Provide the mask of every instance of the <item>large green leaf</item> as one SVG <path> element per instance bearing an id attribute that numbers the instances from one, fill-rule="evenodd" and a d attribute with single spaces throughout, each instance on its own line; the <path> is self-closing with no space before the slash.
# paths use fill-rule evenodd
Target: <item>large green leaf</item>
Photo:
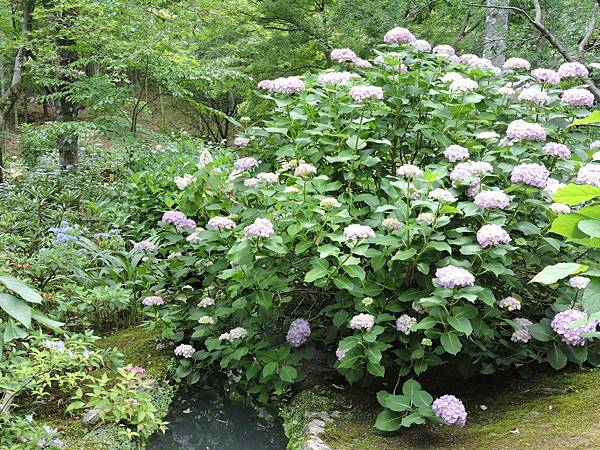
<path id="1" fill-rule="evenodd" d="M 390 432 L 398 430 L 402 425 L 402 420 L 405 416 L 396 412 L 395 412 L 388 409 L 384 409 L 378 416 L 375 423 L 375 427 L 380 430 Z"/>
<path id="2" fill-rule="evenodd" d="M 28 302 L 40 304 L 42 301 L 42 297 L 34 290 L 28 286 L 22 281 L 14 277 L 5 275 L 0 277 L 0 283 L 2 283 L 10 290 L 17 294 L 22 298 Z"/>
<path id="3" fill-rule="evenodd" d="M 403 394 L 411 401 L 412 401 L 414 397 L 416 392 L 421 391 L 421 385 L 416 381 L 412 379 L 409 379 L 403 384 L 402 389 Z"/>
<path id="4" fill-rule="evenodd" d="M 411 402 L 409 398 L 405 395 L 394 395 L 385 391 L 379 391 L 377 394 L 377 398 L 380 404 L 380 405 L 393 411 L 400 412 L 406 411 L 411 409 Z"/>
<path id="5" fill-rule="evenodd" d="M 449 316 L 448 319 L 448 324 L 458 331 L 463 333 L 468 336 L 472 333 L 472 328 L 471 324 L 469 320 L 463 317 L 459 317 Z"/>
<path id="6" fill-rule="evenodd" d="M 279 375 L 281 380 L 286 382 L 293 383 L 295 379 L 297 376 L 297 370 L 292 366 L 283 366 L 280 370 Z"/>
<path id="7" fill-rule="evenodd" d="M 575 263 L 559 263 L 554 265 L 545 267 L 542 271 L 535 276 L 531 281 L 547 285 L 552 284 L 570 275 L 581 272 L 587 269 L 587 266 Z"/>
<path id="8" fill-rule="evenodd" d="M 600 220 L 592 219 L 588 219 L 586 220 L 582 220 L 578 222 L 578 226 L 579 230 L 591 237 L 600 237 Z"/>
<path id="9" fill-rule="evenodd" d="M 559 370 L 565 367 L 567 363 L 567 357 L 557 345 L 555 345 L 548 351 L 547 355 L 547 359 L 550 364 L 554 369 Z"/>
<path id="10" fill-rule="evenodd" d="M 600 312 L 600 279 L 594 278 L 589 284 L 583 292 L 582 299 L 582 304 L 585 311 L 590 315 L 595 313 Z"/>
<path id="11" fill-rule="evenodd" d="M 441 343 L 444 349 L 449 353 L 455 355 L 461 350 L 462 346 L 461 342 L 456 333 L 452 332 L 443 332 L 440 338 Z"/>
<path id="12" fill-rule="evenodd" d="M 566 186 L 561 188 L 553 195 L 553 199 L 557 202 L 569 205 L 574 205 L 591 200 L 600 196 L 600 188 L 595 186 L 574 184 L 571 183 Z"/>
<path id="13" fill-rule="evenodd" d="M 567 128 L 575 126 L 592 124 L 595 123 L 599 123 L 600 121 L 600 111 L 595 111 L 591 113 L 591 114 L 584 118 L 575 120 L 570 124 L 569 124 Z"/>
<path id="14" fill-rule="evenodd" d="M 16 320 L 28 328 L 31 326 L 31 322 L 32 312 L 30 306 L 22 300 L 12 295 L 8 294 L 0 294 L 0 308 Z"/>

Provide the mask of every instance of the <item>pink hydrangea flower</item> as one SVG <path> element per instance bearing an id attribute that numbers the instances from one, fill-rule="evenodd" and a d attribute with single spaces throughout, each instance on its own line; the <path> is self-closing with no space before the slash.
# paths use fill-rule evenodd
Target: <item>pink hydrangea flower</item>
<path id="1" fill-rule="evenodd" d="M 366 69 L 367 68 L 371 68 L 372 66 L 372 64 L 368 61 L 361 58 L 357 57 L 353 64 L 354 64 L 355 67 L 360 68 Z"/>
<path id="2" fill-rule="evenodd" d="M 137 249 L 147 251 L 152 251 L 156 249 L 156 245 L 150 241 L 144 240 L 145 241 L 141 241 L 134 244 L 134 248 Z"/>
<path id="3" fill-rule="evenodd" d="M 303 163 L 301 163 L 295 168 L 294 175 L 300 177 L 304 177 L 309 175 L 313 175 L 317 173 L 317 170 L 315 166 L 311 164 Z"/>
<path id="4" fill-rule="evenodd" d="M 350 328 L 356 330 L 364 330 L 369 331 L 373 328 L 375 319 L 373 315 L 362 313 L 357 315 L 356 315 L 351 319 L 350 324 Z"/>
<path id="5" fill-rule="evenodd" d="M 561 78 L 578 77 L 582 77 L 584 78 L 589 76 L 589 72 L 587 68 L 583 64 L 576 62 L 566 62 L 561 65 L 558 70 L 558 73 Z"/>
<path id="6" fill-rule="evenodd" d="M 461 400 L 452 395 L 444 395 L 432 402 L 432 408 L 435 415 L 441 418 L 446 425 L 455 426 L 461 428 L 465 426 L 467 418 L 467 413 Z"/>
<path id="7" fill-rule="evenodd" d="M 511 336 L 511 341 L 517 343 L 527 343 L 531 338 L 529 331 L 529 326 L 533 324 L 531 321 L 525 318 L 516 318 L 515 321 L 517 323 L 517 327 Z"/>
<path id="8" fill-rule="evenodd" d="M 164 301 L 162 297 L 158 296 L 147 296 L 149 297 L 145 297 L 142 301 L 143 306 L 160 306 L 164 304 Z"/>
<path id="9" fill-rule="evenodd" d="M 356 60 L 357 56 L 355 52 L 350 49 L 346 48 L 333 49 L 330 55 L 332 61 L 344 63 L 353 62 Z"/>
<path id="10" fill-rule="evenodd" d="M 496 245 L 501 244 L 508 244 L 512 241 L 509 235 L 501 226 L 494 224 L 486 224 L 479 229 L 477 233 L 477 240 L 481 247 L 485 248 Z"/>
<path id="11" fill-rule="evenodd" d="M 571 153 L 569 149 L 566 145 L 558 143 L 548 143 L 541 149 L 546 153 L 553 156 L 559 157 L 563 159 L 568 159 L 571 157 Z"/>
<path id="12" fill-rule="evenodd" d="M 574 309 L 567 309 L 567 310 L 557 313 L 551 323 L 552 328 L 560 337 L 562 341 L 571 346 L 581 346 L 585 345 L 587 340 L 585 336 L 582 335 L 585 333 L 594 332 L 598 322 L 594 321 L 575 327 L 570 326 L 575 322 L 588 319 L 587 313 Z"/>
<path id="13" fill-rule="evenodd" d="M 161 219 L 163 223 L 167 224 L 171 224 L 178 228 L 196 228 L 196 223 L 192 219 L 188 219 L 184 213 L 177 211 L 169 211 L 164 213 Z"/>
<path id="14" fill-rule="evenodd" d="M 585 106 L 592 107 L 595 99 L 593 94 L 586 89 L 578 88 L 570 89 L 564 91 L 561 98 L 561 102 L 563 105 L 576 106 Z"/>
<path id="15" fill-rule="evenodd" d="M 425 40 L 419 39 L 415 41 L 412 44 L 413 49 L 420 52 L 430 52 L 432 48 L 430 43 Z"/>
<path id="16" fill-rule="evenodd" d="M 245 227 L 244 230 L 245 236 L 248 238 L 256 237 L 267 238 L 275 235 L 275 233 L 272 222 L 270 220 L 262 218 L 256 218 L 254 223 Z"/>
<path id="17" fill-rule="evenodd" d="M 470 154 L 468 150 L 464 147 L 454 144 L 447 147 L 444 151 L 444 156 L 448 161 L 453 162 L 460 161 L 469 158 Z"/>
<path id="18" fill-rule="evenodd" d="M 585 277 L 581 276 L 575 276 L 570 278 L 568 282 L 569 286 L 578 289 L 585 289 L 590 282 L 590 278 Z"/>
<path id="19" fill-rule="evenodd" d="M 181 344 L 175 348 L 174 353 L 177 356 L 182 356 L 182 357 L 187 359 L 192 358 L 192 357 L 195 352 L 195 348 L 190 345 L 186 344 Z"/>
<path id="20" fill-rule="evenodd" d="M 546 104 L 550 101 L 550 97 L 546 91 L 543 91 L 536 87 L 530 87 L 522 90 L 518 96 L 517 101 L 521 102 L 528 101 L 541 106 Z"/>
<path id="21" fill-rule="evenodd" d="M 592 185 L 600 188 L 600 164 L 589 163 L 581 167 L 578 172 L 576 179 L 576 183 L 583 184 Z"/>
<path id="22" fill-rule="evenodd" d="M 507 207 L 510 203 L 510 198 L 502 191 L 498 190 L 490 191 L 483 191 L 479 193 L 475 196 L 474 201 L 475 205 L 483 209 L 487 209 L 498 208 L 503 209 Z"/>
<path id="23" fill-rule="evenodd" d="M 361 103 L 369 99 L 383 99 L 384 95 L 383 89 L 381 87 L 364 85 L 359 85 L 351 88 L 349 94 L 352 99 L 357 102 Z"/>
<path id="24" fill-rule="evenodd" d="M 428 196 L 433 200 L 441 202 L 446 202 L 451 203 L 457 200 L 455 196 L 449 190 L 440 188 L 436 188 L 429 192 Z"/>
<path id="25" fill-rule="evenodd" d="M 455 56 L 456 53 L 454 48 L 452 46 L 446 45 L 438 45 L 433 48 L 432 52 L 435 54 L 449 56 Z"/>
<path id="26" fill-rule="evenodd" d="M 225 229 L 232 229 L 236 226 L 234 222 L 230 219 L 226 217 L 220 216 L 216 216 L 208 220 L 207 227 L 218 230 Z"/>
<path id="27" fill-rule="evenodd" d="M 404 44 L 407 43 L 414 43 L 416 40 L 415 36 L 411 33 L 408 29 L 399 27 L 395 27 L 387 32 L 384 37 L 384 42 L 389 44 L 390 43 Z"/>
<path id="28" fill-rule="evenodd" d="M 540 188 L 544 188 L 545 187 L 550 174 L 548 170 L 542 164 L 521 164 L 514 167 L 511 173 L 511 181 L 514 183 L 521 183 Z"/>
<path id="29" fill-rule="evenodd" d="M 531 64 L 525 59 L 516 57 L 512 57 L 505 61 L 502 67 L 506 70 L 528 70 L 531 68 Z"/>
<path id="30" fill-rule="evenodd" d="M 531 73 L 533 77 L 543 84 L 547 83 L 552 85 L 556 85 L 560 83 L 561 79 L 559 73 L 555 71 L 550 69 L 538 68 L 539 69 L 534 69 Z"/>
<path id="31" fill-rule="evenodd" d="M 247 147 L 250 141 L 250 139 L 246 137 L 240 136 L 234 138 L 234 146 L 239 147 Z"/>
<path id="32" fill-rule="evenodd" d="M 435 281 L 440 285 L 446 288 L 452 289 L 459 287 L 473 286 L 475 282 L 475 277 L 470 272 L 465 269 L 451 265 L 437 269 L 435 275 Z"/>
<path id="33" fill-rule="evenodd" d="M 346 238 L 355 241 L 366 238 L 373 238 L 376 236 L 374 231 L 371 227 L 363 225 L 357 224 L 352 224 L 345 227 L 343 234 Z"/>
<path id="34" fill-rule="evenodd" d="M 336 85 L 349 82 L 352 74 L 348 72 L 324 72 L 318 76 L 318 82 L 326 84 Z"/>
<path id="35" fill-rule="evenodd" d="M 544 142 L 546 139 L 546 132 L 543 126 L 539 124 L 526 122 L 526 121 L 520 119 L 512 122 L 508 125 L 507 132 L 507 137 L 516 142 L 525 140 L 538 141 Z"/>
<path id="36" fill-rule="evenodd" d="M 252 157 L 244 157 L 235 161 L 234 166 L 234 170 L 238 172 L 244 172 L 252 170 L 258 167 L 259 161 Z"/>

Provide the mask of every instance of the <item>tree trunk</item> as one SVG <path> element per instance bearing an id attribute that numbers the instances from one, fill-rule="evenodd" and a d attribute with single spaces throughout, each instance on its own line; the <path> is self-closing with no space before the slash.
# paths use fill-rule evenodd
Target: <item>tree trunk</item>
<path id="1" fill-rule="evenodd" d="M 61 168 L 64 169 L 71 167 L 76 167 L 78 164 L 78 134 L 73 130 L 66 130 L 57 135 L 57 143 L 59 155 L 59 163 Z M 57 120 L 65 124 L 76 120 L 77 116 L 78 106 L 64 99 L 59 99 L 54 102 L 56 108 Z"/>
<path id="2" fill-rule="evenodd" d="M 509 0 L 487 0 L 488 11 L 487 12 L 485 28 L 484 56 L 492 61 L 495 65 L 499 67 L 503 65 L 505 61 L 507 48 L 508 24 L 508 9 L 503 9 L 509 6 Z"/>

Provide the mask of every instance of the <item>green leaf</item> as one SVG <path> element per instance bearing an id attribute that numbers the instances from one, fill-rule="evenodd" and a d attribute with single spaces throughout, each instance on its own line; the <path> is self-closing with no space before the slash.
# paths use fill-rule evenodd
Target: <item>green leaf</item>
<path id="1" fill-rule="evenodd" d="M 55 331 L 59 331 L 64 324 L 64 323 L 53 320 L 35 310 L 32 310 L 32 319 L 41 324 Z"/>
<path id="2" fill-rule="evenodd" d="M 574 184 L 571 183 L 566 186 L 559 189 L 553 196 L 554 201 L 569 205 L 574 205 L 591 200 L 600 196 L 600 188 L 595 186 Z"/>
<path id="3" fill-rule="evenodd" d="M 453 355 L 455 355 L 461 350 L 462 346 L 461 342 L 456 333 L 452 332 L 445 332 L 441 334 L 440 341 L 445 351 Z"/>
<path id="4" fill-rule="evenodd" d="M 380 430 L 390 432 L 398 430 L 402 425 L 402 420 L 404 416 L 388 409 L 384 409 L 384 410 L 380 412 L 377 418 L 375 423 L 375 427 Z"/>
<path id="5" fill-rule="evenodd" d="M 412 400 L 413 404 L 418 407 L 430 406 L 431 405 L 433 401 L 433 397 L 426 391 L 422 390 L 415 392 L 413 397 Z"/>
<path id="6" fill-rule="evenodd" d="M 289 383 L 293 383 L 297 376 L 297 371 L 294 367 L 290 366 L 283 366 L 280 370 L 279 375 L 281 380 Z"/>
<path id="7" fill-rule="evenodd" d="M 30 307 L 22 300 L 10 294 L 0 294 L 0 308 L 12 317 L 28 328 L 31 326 L 32 311 Z"/>
<path id="8" fill-rule="evenodd" d="M 449 316 L 448 319 L 448 324 L 458 331 L 463 333 L 468 336 L 472 333 L 472 328 L 471 324 L 469 320 L 463 317 L 459 317 Z"/>
<path id="9" fill-rule="evenodd" d="M 380 377 L 384 377 L 385 373 L 385 367 L 380 364 L 375 364 L 369 360 L 367 363 L 367 369 L 369 373 L 375 376 Z"/>
<path id="10" fill-rule="evenodd" d="M 402 389 L 403 394 L 412 402 L 415 392 L 421 391 L 421 385 L 416 381 L 412 379 L 409 379 L 403 384 Z"/>
<path id="11" fill-rule="evenodd" d="M 594 111 L 588 116 L 582 119 L 579 119 L 575 120 L 570 124 L 569 124 L 567 128 L 575 126 L 593 124 L 591 123 L 596 123 L 600 122 L 600 111 Z"/>
<path id="12" fill-rule="evenodd" d="M 349 266 L 344 265 L 342 268 L 351 278 L 357 278 L 361 280 L 361 281 L 365 279 L 366 274 L 363 268 L 359 266 L 355 265 Z"/>
<path id="13" fill-rule="evenodd" d="M 587 220 L 583 220 L 579 221 L 577 225 L 579 229 L 584 233 L 591 237 L 600 237 L 600 220 L 589 219 Z"/>
<path id="14" fill-rule="evenodd" d="M 393 411 L 397 412 L 401 412 L 406 411 L 411 409 L 411 402 L 409 398 L 404 395 L 395 395 L 391 394 L 386 391 L 380 391 L 376 394 L 380 405 Z"/>
<path id="15" fill-rule="evenodd" d="M 304 280 L 305 282 L 309 283 L 321 278 L 325 277 L 328 273 L 327 269 L 326 269 L 322 267 L 316 267 L 306 273 Z"/>
<path id="16" fill-rule="evenodd" d="M 397 252 L 396 253 L 391 259 L 393 261 L 397 260 L 402 261 L 406 260 L 414 256 L 417 252 L 418 251 L 414 248 L 408 248 L 410 249 L 401 250 Z"/>
<path id="17" fill-rule="evenodd" d="M 5 275 L 6 276 L 0 276 L 0 283 L 2 283 L 10 290 L 17 294 L 23 299 L 29 302 L 38 304 L 42 303 L 42 299 L 41 295 L 34 290 L 28 286 L 22 281 L 14 277 Z"/>
<path id="18" fill-rule="evenodd" d="M 550 230 L 550 232 L 566 237 L 570 239 L 574 239 L 585 238 L 586 236 L 578 227 L 578 223 L 583 220 L 587 220 L 587 217 L 579 214 L 572 213 L 559 216 L 553 221 Z"/>
<path id="19" fill-rule="evenodd" d="M 582 304 L 585 311 L 589 315 L 600 312 L 600 279 L 594 277 L 583 292 L 582 299 Z"/>
<path id="20" fill-rule="evenodd" d="M 554 345 L 547 353 L 547 359 L 549 363 L 555 370 L 559 370 L 565 367 L 567 363 L 567 357 L 558 346 Z"/>
<path id="21" fill-rule="evenodd" d="M 587 266 L 575 263 L 559 263 L 551 266 L 547 266 L 530 281 L 548 285 L 552 284 L 570 275 L 581 272 L 587 269 Z"/>
<path id="22" fill-rule="evenodd" d="M 553 340 L 554 336 L 553 331 L 547 323 L 536 323 L 529 326 L 528 330 L 531 336 L 535 339 L 542 342 L 548 342 Z"/>
<path id="23" fill-rule="evenodd" d="M 267 364 L 263 368 L 262 372 L 262 376 L 263 378 L 267 378 L 275 372 L 277 368 L 277 362 L 271 362 Z"/>

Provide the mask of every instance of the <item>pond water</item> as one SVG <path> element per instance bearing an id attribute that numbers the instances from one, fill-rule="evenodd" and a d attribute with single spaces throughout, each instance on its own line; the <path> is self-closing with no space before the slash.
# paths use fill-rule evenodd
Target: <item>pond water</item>
<path id="1" fill-rule="evenodd" d="M 285 450 L 287 442 L 283 431 L 281 419 L 264 411 L 257 411 L 252 408 L 230 400 L 222 393 L 216 390 L 197 390 L 189 391 L 184 389 L 172 403 L 170 412 L 166 419 L 169 423 L 168 429 L 164 435 L 159 432 L 152 439 L 146 448 L 153 450 Z"/>

